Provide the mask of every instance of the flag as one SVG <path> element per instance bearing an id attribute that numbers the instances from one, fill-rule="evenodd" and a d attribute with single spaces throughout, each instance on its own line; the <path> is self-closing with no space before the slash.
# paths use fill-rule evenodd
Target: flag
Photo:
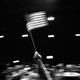
<path id="1" fill-rule="evenodd" d="M 46 17 L 46 13 L 43 11 L 39 12 L 37 12 L 27 15 L 26 19 L 27 17 L 27 22 L 26 26 L 28 31 L 30 31 L 34 29 L 44 27 L 48 25 L 48 22 Z"/>

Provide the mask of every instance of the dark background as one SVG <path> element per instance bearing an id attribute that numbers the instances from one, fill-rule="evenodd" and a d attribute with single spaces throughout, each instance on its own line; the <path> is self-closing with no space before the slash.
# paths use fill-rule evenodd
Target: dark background
<path id="1" fill-rule="evenodd" d="M 30 34 L 27 32 L 26 25 L 26 21 L 24 15 L 25 13 L 29 14 L 30 13 L 41 11 L 46 11 L 47 13 L 47 17 L 52 16 L 56 17 L 55 18 L 55 20 L 51 22 L 49 22 L 49 25 L 43 28 L 33 30 L 32 32 L 37 49 L 38 52 L 43 56 L 43 60 L 44 62 L 47 61 L 45 57 L 48 55 L 53 55 L 54 57 L 55 58 L 51 61 L 49 61 L 53 64 L 62 62 L 65 63 L 79 63 L 80 61 L 80 37 L 76 37 L 75 34 L 80 33 L 80 13 L 80 5 L 78 1 L 76 0 L 50 0 L 52 2 L 47 2 L 48 0 L 42 0 L 44 1 L 36 0 L 3 0 L 1 8 L 1 13 L 0 17 L 1 21 L 0 30 L 0 35 L 4 35 L 5 37 L 2 39 L 0 39 L 0 64 L 2 64 L 6 63 L 11 62 L 14 60 L 19 59 L 24 62 L 33 62 L 33 58 L 34 50 L 31 40 L 30 36 L 26 38 L 22 38 L 22 35 L 25 34 Z M 47 36 L 50 34 L 54 34 L 56 36 L 50 40 Z"/>

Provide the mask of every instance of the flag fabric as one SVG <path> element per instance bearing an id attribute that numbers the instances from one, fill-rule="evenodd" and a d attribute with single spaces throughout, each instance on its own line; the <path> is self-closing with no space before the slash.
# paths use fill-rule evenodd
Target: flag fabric
<path id="1" fill-rule="evenodd" d="M 43 11 L 39 12 L 37 12 L 27 15 L 28 16 L 27 19 L 28 21 L 26 25 L 27 26 L 27 30 L 30 31 L 34 29 L 44 27 L 48 25 L 48 22 L 46 17 L 46 13 Z"/>

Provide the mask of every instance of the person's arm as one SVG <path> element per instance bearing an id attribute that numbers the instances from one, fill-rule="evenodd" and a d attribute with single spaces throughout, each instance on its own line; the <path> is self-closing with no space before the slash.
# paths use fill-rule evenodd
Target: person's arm
<path id="1" fill-rule="evenodd" d="M 42 58 L 40 54 L 39 54 L 37 51 L 35 55 L 34 53 L 34 58 L 37 63 L 38 63 L 40 67 L 43 71 L 47 79 L 48 80 L 53 80 L 51 76 L 50 77 L 50 73 L 45 66 L 41 59 Z"/>

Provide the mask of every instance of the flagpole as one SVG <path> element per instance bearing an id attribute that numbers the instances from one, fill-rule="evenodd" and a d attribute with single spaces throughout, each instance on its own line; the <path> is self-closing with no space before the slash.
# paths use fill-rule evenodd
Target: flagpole
<path id="1" fill-rule="evenodd" d="M 29 31 L 29 32 L 32 42 L 35 52 L 37 51 L 36 46 L 34 42 L 34 41 L 31 31 Z"/>

